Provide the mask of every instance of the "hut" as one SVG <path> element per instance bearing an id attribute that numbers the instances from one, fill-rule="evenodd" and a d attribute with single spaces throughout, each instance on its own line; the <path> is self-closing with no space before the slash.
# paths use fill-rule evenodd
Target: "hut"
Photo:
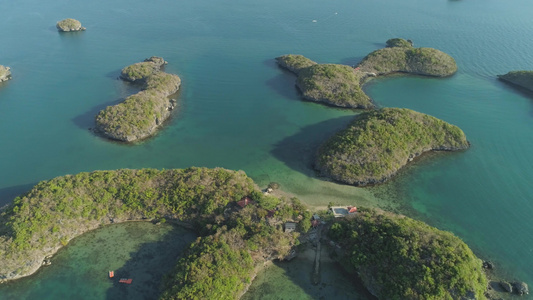
<path id="1" fill-rule="evenodd" d="M 288 232 L 292 232 L 296 230 L 296 223 L 292 222 L 286 222 L 285 225 L 285 230 L 283 231 Z"/>
<path id="2" fill-rule="evenodd" d="M 250 204 L 255 204 L 255 200 L 254 202 L 250 197 L 246 196 L 242 198 L 240 199 L 242 200 L 237 201 L 237 205 L 243 208 Z"/>

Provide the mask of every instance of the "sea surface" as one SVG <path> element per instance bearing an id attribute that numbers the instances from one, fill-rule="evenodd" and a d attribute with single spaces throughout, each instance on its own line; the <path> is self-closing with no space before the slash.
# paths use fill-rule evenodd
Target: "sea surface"
<path id="1" fill-rule="evenodd" d="M 497 81 L 496 75 L 519 69 L 533 70 L 533 2 L 524 0 L 402 0 L 269 0 L 244 1 L 166 0 L 151 1 L 0 0 L 0 64 L 11 67 L 13 80 L 0 84 L 0 207 L 42 180 L 87 171 L 126 168 L 153 168 L 220 167 L 243 170 L 263 188 L 271 181 L 280 183 L 283 191 L 293 194 L 312 207 L 324 207 L 330 202 L 363 206 L 372 205 L 408 215 L 454 233 L 468 243 L 479 257 L 493 261 L 500 273 L 533 284 L 533 94 Z M 386 40 L 395 37 L 411 38 L 417 47 L 435 47 L 456 58 L 459 70 L 454 76 L 444 79 L 396 76 L 372 81 L 364 88 L 379 107 L 407 107 L 437 117 L 463 128 L 472 146 L 466 152 L 429 155 L 414 162 L 389 183 L 372 188 L 358 188 L 333 183 L 317 177 L 311 166 L 317 147 L 329 136 L 349 123 L 358 112 L 333 108 L 302 101 L 294 87 L 295 76 L 275 66 L 274 58 L 287 53 L 302 54 L 317 62 L 354 65 L 371 51 L 384 47 Z M 161 56 L 168 61 L 166 72 L 179 74 L 183 86 L 177 97 L 179 109 L 157 136 L 138 144 L 128 145 L 109 141 L 93 134 L 94 116 L 105 107 L 119 102 L 138 89 L 117 79 L 122 68 L 153 55 Z M 76 33 L 58 33 L 54 24 L 65 17 L 79 19 L 88 31 Z M 51 279 L 47 285 L 28 284 L 18 298 L 23 299 L 32 293 L 50 293 L 63 284 L 60 279 Z M 320 298 L 312 289 L 301 288 L 300 298 Z M 95 294 L 104 299 L 108 285 L 94 284 Z M 272 278 L 280 279 L 281 273 L 272 268 Z M 81 284 L 70 284 L 69 289 L 85 289 Z M 278 290 L 272 285 L 273 298 Z"/>
<path id="2" fill-rule="evenodd" d="M 169 224 L 155 225 L 148 222 L 131 222 L 107 226 L 101 229 L 89 232 L 71 241 L 68 246 L 60 250 L 51 260 L 52 264 L 41 268 L 37 273 L 21 280 L 5 283 L 0 289 L 0 299 L 32 299 L 47 300 L 70 299 L 86 300 L 101 299 L 129 299 L 134 300 L 155 299 L 160 295 L 162 278 L 168 273 L 177 262 L 181 254 L 191 242 L 195 240 L 196 236 L 193 232 Z M 132 279 L 131 284 L 118 283 L 121 278 Z M 109 278 L 109 271 L 114 271 L 114 278 Z"/>

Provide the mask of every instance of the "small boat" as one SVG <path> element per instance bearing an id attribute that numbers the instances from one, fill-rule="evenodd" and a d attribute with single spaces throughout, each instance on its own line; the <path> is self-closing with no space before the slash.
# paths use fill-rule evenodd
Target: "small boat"
<path id="1" fill-rule="evenodd" d="M 132 283 L 132 279 L 129 279 L 123 278 L 118 281 L 121 283 L 131 284 Z"/>
<path id="2" fill-rule="evenodd" d="M 316 20 L 312 20 L 313 23 L 316 23 L 318 21 Z"/>
<path id="3" fill-rule="evenodd" d="M 113 278 L 114 276 L 114 271 L 109 271 L 109 278 Z"/>

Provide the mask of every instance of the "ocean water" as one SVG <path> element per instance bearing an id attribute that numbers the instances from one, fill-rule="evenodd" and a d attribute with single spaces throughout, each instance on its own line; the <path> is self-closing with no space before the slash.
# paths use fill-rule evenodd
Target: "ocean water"
<path id="1" fill-rule="evenodd" d="M 0 205 L 8 203 L 39 181 L 84 171 L 124 168 L 183 168 L 191 166 L 218 167 L 243 170 L 264 188 L 270 181 L 279 182 L 285 192 L 291 193 L 313 207 L 324 207 L 330 202 L 373 205 L 407 214 L 454 233 L 465 240 L 480 257 L 493 260 L 501 273 L 533 284 L 533 184 L 533 129 L 533 95 L 501 83 L 494 76 L 516 69 L 533 69 L 532 3 L 525 0 L 509 2 L 490 0 L 451 1 L 440 0 L 358 0 L 222 1 L 162 0 L 150 3 L 138 0 L 96 1 L 65 0 L 47 1 L 28 0 L 14 1 L 0 0 L 0 64 L 12 67 L 13 80 L 0 84 Z M 404 107 L 433 115 L 461 127 L 473 145 L 465 152 L 430 155 L 415 162 L 389 183 L 373 188 L 357 188 L 333 183 L 316 177 L 311 165 L 316 148 L 326 138 L 349 123 L 357 113 L 301 101 L 294 86 L 295 76 L 277 67 L 273 58 L 288 53 L 302 54 L 320 63 L 355 64 L 371 51 L 383 47 L 386 40 L 395 37 L 411 38 L 417 46 L 434 47 L 450 54 L 456 59 L 460 71 L 450 78 L 392 77 L 373 81 L 364 88 L 379 106 Z M 93 134 L 94 117 L 100 109 L 117 102 L 137 90 L 117 79 L 121 68 L 153 55 L 163 56 L 169 63 L 165 69 L 182 77 L 182 88 L 178 96 L 179 110 L 156 137 L 135 145 L 127 145 L 108 141 Z M 76 18 L 87 28 L 86 32 L 59 34 L 54 26 L 57 21 L 67 17 Z"/>
<path id="2" fill-rule="evenodd" d="M 51 260 L 52 264 L 42 268 L 36 273 L 26 278 L 4 284 L 0 289 L 0 300 L 30 299 L 54 300 L 59 299 L 85 299 L 89 300 L 98 299 L 156 299 L 160 293 L 161 280 L 172 268 L 181 253 L 197 237 L 193 232 L 168 224 L 156 225 L 146 222 L 131 222 L 107 226 L 101 229 L 89 232 L 71 241 L 68 246 L 60 250 Z M 121 278 L 129 278 L 133 279 L 131 284 L 118 283 Z M 114 271 L 114 277 L 109 279 L 108 274 L 110 270 Z"/>

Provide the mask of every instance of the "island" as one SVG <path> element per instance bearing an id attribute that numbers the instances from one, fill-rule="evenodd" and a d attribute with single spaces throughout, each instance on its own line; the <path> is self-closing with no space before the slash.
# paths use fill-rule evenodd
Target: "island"
<path id="1" fill-rule="evenodd" d="M 379 299 L 484 299 L 488 282 L 482 267 L 482 261 L 476 257 L 468 246 L 452 233 L 439 230 L 422 222 L 403 216 L 367 208 L 358 208 L 356 213 L 333 223 L 327 234 L 337 245 L 338 259 L 346 269 L 361 279 L 368 290 Z"/>
<path id="2" fill-rule="evenodd" d="M 506 74 L 502 75 L 498 75 L 498 78 L 503 81 L 506 82 L 522 87 L 531 91 L 533 91 L 533 71 L 528 71 L 522 70 L 524 71 L 511 71 Z"/>
<path id="3" fill-rule="evenodd" d="M 458 70 L 454 59 L 444 52 L 431 48 L 414 48 L 411 41 L 397 38 L 386 41 L 387 47 L 375 51 L 369 54 L 354 68 L 345 65 L 335 64 L 319 64 L 301 55 L 288 54 L 276 58 L 279 66 L 288 70 L 297 75 L 296 87 L 300 90 L 304 99 L 309 101 L 318 102 L 333 106 L 347 108 L 369 109 L 375 107 L 370 98 L 364 92 L 361 87 L 369 80 L 378 76 L 388 75 L 394 73 L 403 73 L 437 77 L 443 77 L 452 75 Z"/>
<path id="4" fill-rule="evenodd" d="M 95 132 L 114 140 L 126 142 L 134 142 L 152 136 L 163 123 L 166 120 L 170 117 L 172 112 L 176 105 L 176 100 L 168 98 L 178 91 L 181 84 L 181 80 L 177 75 L 165 73 L 160 68 L 167 63 L 162 57 L 151 57 L 142 62 L 125 67 L 121 72 L 120 78 L 138 85 L 143 89 L 138 93 L 126 98 L 123 102 L 113 106 L 109 106 L 100 112 L 96 117 L 96 125 Z"/>
<path id="5" fill-rule="evenodd" d="M 401 168 L 418 156 L 428 151 L 452 151 L 468 149 L 469 144 L 464 133 L 460 128 L 428 115 L 407 109 L 397 108 L 384 108 L 362 113 L 345 129 L 336 134 L 319 147 L 314 167 L 323 175 L 343 183 L 359 186 L 382 183 L 394 176 Z"/>
<path id="6" fill-rule="evenodd" d="M 246 291 L 258 272 L 273 260 L 293 258 L 301 235 L 314 228 L 309 236 L 320 234 L 324 227 L 337 260 L 355 277 L 359 277 L 371 293 L 382 299 L 475 299 L 482 299 L 487 285 L 481 262 L 463 242 L 455 236 L 406 217 L 372 209 L 360 208 L 340 219 L 319 211 L 313 216 L 297 198 L 276 196 L 268 192 L 262 192 L 243 171 L 233 171 L 220 168 L 211 169 L 191 167 L 187 169 L 158 170 L 154 169 L 97 171 L 68 175 L 41 182 L 0 211 L 0 283 L 30 275 L 49 263 L 52 255 L 74 238 L 84 233 L 110 224 L 133 221 L 168 222 L 194 230 L 199 236 L 180 257 L 162 284 L 163 292 L 160 299 L 239 299 Z M 524 293 L 528 292 L 526 283 L 520 283 Z M 324 216 L 320 222 L 317 214 Z"/>
<path id="7" fill-rule="evenodd" d="M 81 22 L 77 20 L 69 18 L 57 22 L 56 26 L 59 31 L 62 32 L 69 32 L 82 31 L 86 30 L 86 28 L 82 26 Z"/>
<path id="8" fill-rule="evenodd" d="M 11 79 L 11 75 L 10 68 L 2 65 L 0 65 L 0 82 L 6 81 Z"/>
<path id="9" fill-rule="evenodd" d="M 300 231 L 306 231 L 310 226 L 310 222 L 300 222 L 310 219 L 310 214 L 296 198 L 282 199 L 269 195 L 264 195 L 244 172 L 221 169 L 190 168 L 188 169 L 160 170 L 155 169 L 102 171 L 63 176 L 39 183 L 25 194 L 16 198 L 11 205 L 0 212 L 0 281 L 12 280 L 30 275 L 40 268 L 47 258 L 74 238 L 86 232 L 108 224 L 130 221 L 142 221 L 175 222 L 197 232 L 200 236 L 190 247 L 176 265 L 176 269 L 166 283 L 163 298 L 182 299 L 200 298 L 205 299 L 229 299 L 238 298 L 250 283 L 255 273 L 269 260 L 285 257 L 295 244 Z M 284 231 L 283 226 L 287 220 L 297 223 L 297 231 Z"/>
<path id="10" fill-rule="evenodd" d="M 337 107 L 366 109 L 375 107 L 370 99 L 362 90 L 360 84 L 363 78 L 363 73 L 355 71 L 352 67 L 338 64 L 318 64 L 300 55 L 285 55 L 275 59 L 280 66 L 289 70 L 297 75 L 296 87 L 301 91 L 303 98 L 309 101 L 324 103 L 328 105 Z"/>
<path id="11" fill-rule="evenodd" d="M 387 47 L 372 52 L 365 57 L 358 65 L 358 70 L 365 73 L 379 76 L 394 73 L 404 73 L 437 77 L 444 77 L 453 75 L 457 70 L 457 66 L 455 60 L 447 54 L 439 50 L 432 48 L 414 48 L 411 42 L 398 38 L 390 39 L 386 42 Z"/>

